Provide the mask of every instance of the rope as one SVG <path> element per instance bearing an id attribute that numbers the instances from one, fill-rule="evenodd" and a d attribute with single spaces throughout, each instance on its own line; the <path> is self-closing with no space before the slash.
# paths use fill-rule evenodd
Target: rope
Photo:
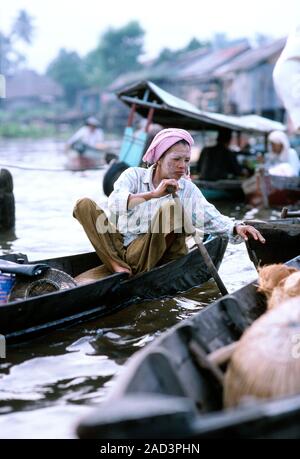
<path id="1" fill-rule="evenodd" d="M 20 169 L 25 170 L 35 171 L 56 172 L 64 172 L 68 171 L 75 172 L 81 172 L 87 170 L 100 170 L 104 168 L 102 167 L 94 167 L 74 168 L 75 169 L 69 168 L 50 168 L 36 167 L 24 166 L 16 164 L 6 164 L 0 163 L 0 167 L 4 167 Z"/>

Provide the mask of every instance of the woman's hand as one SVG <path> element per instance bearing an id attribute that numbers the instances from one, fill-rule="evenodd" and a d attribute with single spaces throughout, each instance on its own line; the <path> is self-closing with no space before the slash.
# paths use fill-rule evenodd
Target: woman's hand
<path id="1" fill-rule="evenodd" d="M 167 190 L 168 187 L 172 187 L 172 192 L 176 192 L 179 188 L 177 180 L 173 179 L 163 179 L 159 184 L 157 188 L 153 191 L 142 193 L 134 194 L 130 194 L 128 198 L 127 208 L 130 210 L 134 208 L 134 207 L 138 205 L 154 198 L 159 198 L 168 194 L 170 194 L 170 190 Z"/>
<path id="2" fill-rule="evenodd" d="M 235 228 L 237 235 L 241 236 L 245 241 L 248 241 L 249 237 L 253 238 L 254 240 L 258 240 L 262 243 L 265 243 L 265 240 L 261 233 L 256 229 L 253 226 L 240 224 L 235 226 Z"/>
<path id="3" fill-rule="evenodd" d="M 163 179 L 159 184 L 158 186 L 152 193 L 153 198 L 159 198 L 168 194 L 170 194 L 170 193 L 167 189 L 168 187 L 172 187 L 175 193 L 176 192 L 177 192 L 179 188 L 179 187 L 178 183 L 176 179 Z"/>

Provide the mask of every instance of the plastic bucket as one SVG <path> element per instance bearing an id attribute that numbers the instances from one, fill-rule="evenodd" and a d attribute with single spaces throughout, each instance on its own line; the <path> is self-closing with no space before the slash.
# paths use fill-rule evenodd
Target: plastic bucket
<path id="1" fill-rule="evenodd" d="M 1 304 L 5 304 L 7 303 L 9 294 L 14 284 L 15 280 L 15 276 L 10 274 L 0 274 L 0 306 Z"/>

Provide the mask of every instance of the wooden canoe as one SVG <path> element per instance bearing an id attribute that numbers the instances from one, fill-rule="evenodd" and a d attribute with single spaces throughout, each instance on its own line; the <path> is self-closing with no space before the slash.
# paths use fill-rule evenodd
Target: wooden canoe
<path id="1" fill-rule="evenodd" d="M 187 255 L 179 259 L 157 267 L 148 272 L 129 278 L 127 274 L 115 274 L 95 282 L 19 301 L 14 301 L 0 306 L 0 333 L 5 336 L 7 342 L 23 341 L 32 336 L 45 333 L 49 329 L 57 328 L 94 318 L 112 314 L 133 302 L 140 300 L 171 296 L 198 286 L 207 281 L 211 277 L 198 249 L 192 249 Z M 51 267 L 65 272 L 73 277 L 99 265 L 99 259 L 95 253 L 86 253 L 77 255 L 58 258 L 34 261 L 33 263 L 46 263 Z M 227 244 L 227 239 L 214 237 L 204 243 L 216 267 L 220 266 Z M 9 255 L 1 257 L 15 262 L 19 255 Z"/>
<path id="2" fill-rule="evenodd" d="M 68 152 L 68 156 L 65 167 L 69 170 L 74 171 L 94 170 L 98 169 L 102 169 L 106 168 L 109 163 L 114 159 L 116 160 L 118 158 L 118 154 L 111 151 L 106 151 L 102 149 L 98 149 L 90 147 L 87 147 L 82 155 L 77 151 L 72 149 Z"/>
<path id="3" fill-rule="evenodd" d="M 207 200 L 217 201 L 221 200 L 240 201 L 244 201 L 245 197 L 242 187 L 242 180 L 234 179 L 226 179 L 214 181 L 209 181 L 196 178 L 192 177 L 193 182 L 201 191 L 204 196 Z"/>
<path id="4" fill-rule="evenodd" d="M 297 256 L 300 252 L 300 218 L 289 218 L 285 219 L 280 219 L 272 221 L 260 221 L 252 220 L 246 221 L 260 231 L 266 240 L 266 244 L 262 244 L 251 238 L 247 243 L 247 248 L 250 259 L 252 260 L 256 267 L 260 265 L 285 262 Z"/>
<path id="5" fill-rule="evenodd" d="M 247 202 L 254 206 L 264 206 L 262 207 L 278 206 L 294 204 L 300 201 L 300 177 L 284 177 L 265 174 L 263 170 L 259 170 L 255 175 L 244 181 L 242 185 L 246 198 Z"/>
<path id="6" fill-rule="evenodd" d="M 222 409 L 222 387 L 216 373 L 210 369 L 207 356 L 212 353 L 221 355 L 217 351 L 228 345 L 232 345 L 253 322 L 257 318 L 266 310 L 265 298 L 257 292 L 254 282 L 243 288 L 218 300 L 189 319 L 178 324 L 132 356 L 116 379 L 109 398 L 89 415 L 80 421 L 77 427 L 77 435 L 81 438 L 113 439 L 152 438 L 189 438 L 220 437 L 227 436 L 233 438 L 249 437 L 278 438 L 283 437 L 300 438 L 300 395 L 266 402 L 252 402 L 227 411 Z M 287 264 L 300 268 L 300 256 Z M 202 350 L 195 356 L 195 348 Z M 218 367 L 218 371 L 223 373 L 223 367 Z"/>

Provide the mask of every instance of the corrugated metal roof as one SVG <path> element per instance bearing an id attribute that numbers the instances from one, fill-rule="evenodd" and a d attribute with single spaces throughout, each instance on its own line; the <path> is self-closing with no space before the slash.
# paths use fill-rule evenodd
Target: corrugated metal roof
<path id="1" fill-rule="evenodd" d="M 177 56 L 173 59 L 169 61 L 165 61 L 159 64 L 147 66 L 140 70 L 135 72 L 130 72 L 117 78 L 107 89 L 111 91 L 115 91 L 130 84 L 143 80 L 172 79 L 173 75 L 176 79 L 183 68 L 199 59 L 201 59 L 205 56 L 211 53 L 211 48 L 206 47 L 187 52 Z M 170 70 L 172 70 L 172 75 L 170 74 Z"/>
<path id="2" fill-rule="evenodd" d="M 182 99 L 177 97 L 162 89 L 150 81 L 143 81 L 121 91 L 117 95 L 124 103 L 130 106 L 135 102 L 137 111 L 142 117 L 147 117 L 149 108 L 154 107 L 154 111 L 153 122 L 158 123 L 165 127 L 176 127 L 194 130 L 217 130 L 220 128 L 228 128 L 237 131 L 242 131 L 259 134 L 266 134 L 276 129 L 286 130 L 283 124 L 261 117 L 253 118 L 230 116 L 218 113 L 213 113 L 200 110 L 196 107 Z M 265 124 L 262 123 L 265 119 Z"/>
<path id="3" fill-rule="evenodd" d="M 214 51 L 192 62 L 179 72 L 180 73 L 176 76 L 181 79 L 184 78 L 198 78 L 202 76 L 211 75 L 217 68 L 250 49 L 249 43 L 242 43 L 237 45 Z"/>
<path id="4" fill-rule="evenodd" d="M 174 58 L 173 60 L 156 65 L 149 65 L 139 71 L 126 74 L 119 77 L 109 86 L 108 90 L 115 91 L 124 87 L 142 80 L 152 80 L 157 81 L 164 80 L 181 80 L 188 81 L 189 79 L 200 80 L 205 80 L 211 78 L 221 78 L 231 72 L 246 70 L 256 66 L 260 63 L 273 57 L 279 55 L 285 44 L 286 38 L 282 38 L 273 42 L 252 50 L 247 42 L 243 42 L 223 49 L 213 50 L 209 48 L 203 48 L 185 53 Z"/>
<path id="5" fill-rule="evenodd" d="M 241 55 L 237 57 L 231 62 L 224 65 L 215 71 L 215 76 L 220 77 L 224 76 L 228 73 L 241 71 L 250 69 L 269 59 L 273 56 L 279 55 L 284 47 L 287 38 L 282 38 L 273 42 L 255 49 L 251 49 L 245 52 Z"/>

